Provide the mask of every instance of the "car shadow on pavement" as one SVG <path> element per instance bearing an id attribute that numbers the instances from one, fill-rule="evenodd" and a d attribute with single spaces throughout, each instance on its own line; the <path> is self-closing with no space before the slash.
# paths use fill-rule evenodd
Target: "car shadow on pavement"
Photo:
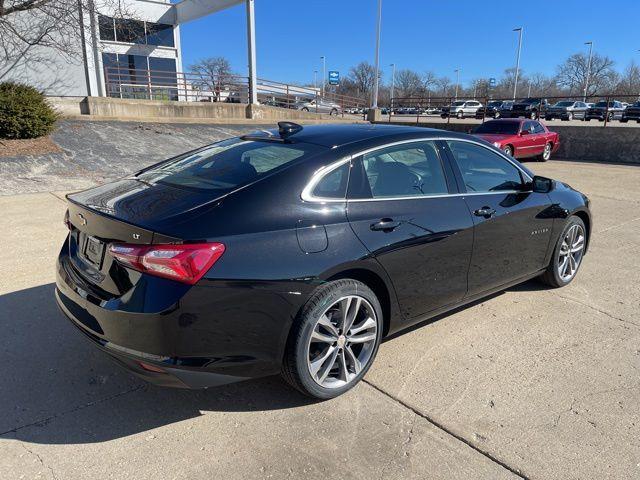
<path id="1" fill-rule="evenodd" d="M 17 438 L 24 441 L 49 444 L 93 443 L 119 438 L 202 415 L 209 411 L 231 412 L 276 410 L 293 408 L 315 402 L 291 388 L 278 377 L 263 378 L 200 391 L 162 388 L 151 386 L 128 373 L 87 341 L 64 317 L 55 304 L 53 283 L 0 296 L 0 353 L 3 362 L 0 374 L 0 438 Z"/>

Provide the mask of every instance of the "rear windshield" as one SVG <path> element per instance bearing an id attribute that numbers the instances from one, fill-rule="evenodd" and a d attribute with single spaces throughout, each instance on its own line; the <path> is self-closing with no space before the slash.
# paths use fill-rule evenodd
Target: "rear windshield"
<path id="1" fill-rule="evenodd" d="M 150 183 L 160 183 L 182 188 L 209 191 L 218 195 L 224 194 L 255 181 L 282 168 L 295 161 L 313 155 L 324 148 L 310 144 L 283 144 L 260 141 L 252 141 L 235 138 L 216 143 L 199 150 L 182 155 L 144 171 L 137 176 L 140 180 Z"/>
<path id="2" fill-rule="evenodd" d="M 481 125 L 476 129 L 475 133 L 482 134 L 518 134 L 519 124 L 518 122 L 489 121 Z"/>

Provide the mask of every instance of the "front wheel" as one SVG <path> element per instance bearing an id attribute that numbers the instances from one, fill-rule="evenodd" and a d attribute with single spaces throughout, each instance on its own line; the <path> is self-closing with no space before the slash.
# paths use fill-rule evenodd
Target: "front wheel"
<path id="1" fill-rule="evenodd" d="M 513 149 L 510 145 L 506 145 L 508 146 L 503 147 L 503 151 L 506 155 L 511 156 L 513 156 Z"/>
<path id="2" fill-rule="evenodd" d="M 330 110 L 330 116 L 335 116 L 333 115 L 337 116 L 338 114 L 338 110 L 334 108 Z"/>
<path id="3" fill-rule="evenodd" d="M 304 306 L 291 331 L 283 364 L 282 373 L 286 381 L 306 395 L 320 399 L 330 399 L 338 396 L 355 386 L 367 372 L 373 362 L 378 349 L 382 334 L 382 309 L 376 296 L 364 283 L 350 279 L 344 279 L 330 282 L 322 286 L 314 296 Z"/>
<path id="4" fill-rule="evenodd" d="M 458 111 L 456 117 L 458 119 L 463 119 L 464 117 L 464 113 L 462 111 Z"/>
<path id="5" fill-rule="evenodd" d="M 304 112 L 309 112 L 309 109 L 306 107 L 304 107 L 300 110 Z"/>
<path id="6" fill-rule="evenodd" d="M 550 263 L 545 272 L 538 278 L 544 283 L 555 288 L 562 287 L 569 284 L 575 277 L 580 266 L 586 245 L 586 230 L 583 220 L 576 216 L 570 216 L 556 244 Z"/>
<path id="7" fill-rule="evenodd" d="M 537 119 L 537 113 L 536 111 L 532 111 L 530 114 L 530 119 L 534 120 Z"/>

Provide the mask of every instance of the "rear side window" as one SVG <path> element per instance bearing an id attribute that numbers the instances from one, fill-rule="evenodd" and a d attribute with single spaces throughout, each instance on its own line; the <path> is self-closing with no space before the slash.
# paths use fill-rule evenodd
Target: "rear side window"
<path id="1" fill-rule="evenodd" d="M 374 151 L 362 157 L 362 163 L 372 198 L 396 197 L 444 194 L 448 193 L 447 185 L 441 161 L 435 144 L 429 141 L 398 145 Z"/>
<path id="2" fill-rule="evenodd" d="M 349 162 L 346 163 L 326 174 L 317 184 L 312 193 L 313 196 L 319 198 L 344 199 L 346 195 L 349 173 Z"/>
<path id="3" fill-rule="evenodd" d="M 534 128 L 534 133 L 545 133 L 545 130 L 543 126 L 538 122 L 533 122 Z"/>
<path id="4" fill-rule="evenodd" d="M 322 147 L 306 144 L 276 144 L 258 141 L 247 141 L 235 138 L 217 143 L 196 151 L 185 154 L 151 168 L 139 174 L 138 178 L 150 183 L 160 183 L 181 188 L 194 189 L 222 194 L 257 180 L 297 160 L 320 151 Z"/>
<path id="5" fill-rule="evenodd" d="M 487 148 L 469 142 L 447 141 L 448 145 L 461 172 L 468 193 L 501 191 L 510 190 L 517 190 L 521 188 L 522 180 L 519 170 L 511 163 L 501 156 Z"/>

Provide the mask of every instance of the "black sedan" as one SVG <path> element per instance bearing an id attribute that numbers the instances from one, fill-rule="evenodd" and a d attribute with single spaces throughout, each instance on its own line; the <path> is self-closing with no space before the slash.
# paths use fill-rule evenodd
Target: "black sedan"
<path id="1" fill-rule="evenodd" d="M 123 179 L 67 196 L 69 233 L 58 257 L 56 299 L 63 312 L 94 344 L 138 376 L 163 386 L 202 388 L 280 373 L 300 391 L 318 398 L 333 398 L 354 386 L 370 368 L 382 338 L 441 313 L 535 277 L 556 288 L 573 281 L 589 244 L 591 221 L 588 198 L 564 183 L 537 176 L 490 144 L 468 135 L 421 128 L 377 125 L 302 126 L 281 121 L 280 128 L 215 143 L 152 166 Z"/>
<path id="2" fill-rule="evenodd" d="M 634 120 L 640 123 L 640 101 L 626 107 L 623 112 L 622 116 L 620 120 L 621 122 L 625 123 L 631 120 Z"/>

